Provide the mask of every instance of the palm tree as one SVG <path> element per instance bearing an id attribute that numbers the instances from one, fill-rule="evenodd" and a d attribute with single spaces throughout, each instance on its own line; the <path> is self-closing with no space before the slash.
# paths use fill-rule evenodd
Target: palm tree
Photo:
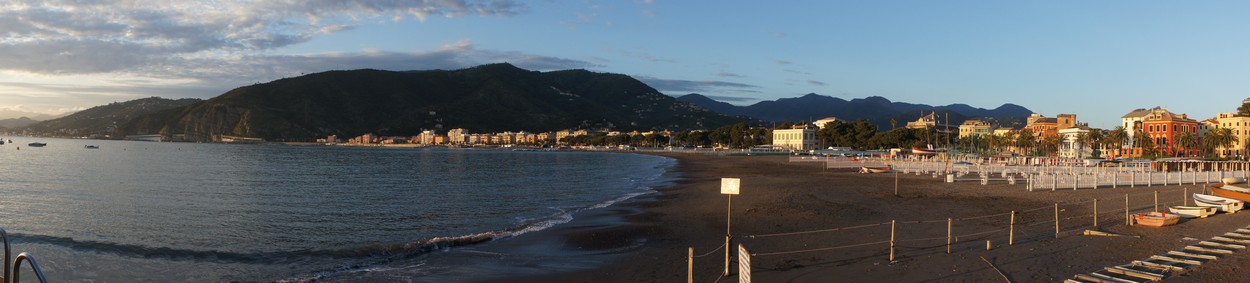
<path id="1" fill-rule="evenodd" d="M 1143 133 L 1139 131 L 1139 135 L 1135 135 L 1136 146 L 1142 149 L 1142 155 L 1152 159 L 1156 157 L 1157 151 L 1156 144 L 1153 138 L 1148 136 Z"/>
<path id="2" fill-rule="evenodd" d="M 1059 147 L 1063 140 L 1057 135 L 1047 135 L 1042 137 L 1042 150 L 1044 154 L 1048 155 L 1053 154 L 1057 154 Z"/>
<path id="3" fill-rule="evenodd" d="M 1234 143 L 1236 138 L 1230 128 L 1218 128 L 1208 132 L 1206 139 L 1207 144 L 1214 152 L 1221 148 L 1224 149 L 1222 153 L 1227 156 L 1232 154 L 1227 152 Z"/>
<path id="4" fill-rule="evenodd" d="M 1028 154 L 1033 147 L 1037 144 L 1038 140 L 1036 136 L 1034 135 L 1032 130 L 1028 129 L 1023 129 L 1015 134 L 1014 145 L 1027 155 L 1032 155 Z"/>
<path id="5" fill-rule="evenodd" d="M 1192 132 L 1186 131 L 1181 131 L 1177 136 L 1176 144 L 1179 149 L 1177 156 L 1179 156 L 1183 153 L 1188 153 L 1188 151 L 1198 146 L 1198 140 L 1196 135 Z"/>
<path id="6" fill-rule="evenodd" d="M 1083 146 L 1088 146 L 1091 150 L 1091 156 L 1096 152 L 1093 151 L 1100 147 L 1101 142 L 1103 138 L 1103 131 L 1098 129 L 1092 129 L 1086 133 L 1085 139 L 1081 141 Z"/>
<path id="7" fill-rule="evenodd" d="M 1110 131 L 1104 136 L 1103 140 L 1103 144 L 1113 145 L 1118 150 L 1123 148 L 1123 145 L 1127 136 L 1127 132 L 1125 128 L 1120 126 Z"/>

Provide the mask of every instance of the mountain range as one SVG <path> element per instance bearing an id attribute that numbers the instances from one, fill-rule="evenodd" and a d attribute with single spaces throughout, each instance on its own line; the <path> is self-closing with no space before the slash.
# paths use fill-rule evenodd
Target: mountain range
<path id="1" fill-rule="evenodd" d="M 712 99 L 696 93 L 679 96 L 678 100 L 685 101 L 715 112 L 735 116 L 743 116 L 766 121 L 781 122 L 807 121 L 829 117 L 836 117 L 842 120 L 852 121 L 860 119 L 864 119 L 875 124 L 880 128 L 887 129 L 891 127 L 889 120 L 893 119 L 900 125 L 916 120 L 925 113 L 934 112 L 941 114 L 950 114 L 950 124 L 958 124 L 969 118 L 991 118 L 1002 120 L 1028 116 L 1034 112 L 1024 107 L 1008 103 L 993 109 L 976 108 L 965 104 L 954 104 L 942 106 L 934 106 L 901 102 L 893 102 L 885 98 L 877 96 L 847 100 L 813 93 L 793 98 L 785 98 L 769 101 L 763 101 L 747 106 L 738 106 Z"/>
<path id="2" fill-rule="evenodd" d="M 350 137 L 368 133 L 403 136 L 415 135 L 426 129 L 444 132 L 453 128 L 464 128 L 472 132 L 528 131 L 539 132 L 575 128 L 591 129 L 608 128 L 619 130 L 708 129 L 744 121 L 744 119 L 718 114 L 668 96 L 629 76 L 580 70 L 542 72 L 523 70 L 505 62 L 449 71 L 441 70 L 403 72 L 375 70 L 329 71 L 237 88 L 210 99 L 137 117 L 119 126 L 119 131 L 131 134 L 185 135 L 190 140 L 207 141 L 218 135 L 253 137 L 276 141 L 301 141 L 331 135 Z"/>
<path id="3" fill-rule="evenodd" d="M 189 105 L 203 100 L 190 98 L 174 100 L 155 97 L 150 97 L 124 102 L 116 102 L 87 109 L 63 117 L 31 124 L 26 126 L 27 130 L 37 133 L 66 136 L 87 136 L 124 135 L 125 133 L 118 131 L 119 126 L 129 122 L 138 117 L 164 110 Z"/>

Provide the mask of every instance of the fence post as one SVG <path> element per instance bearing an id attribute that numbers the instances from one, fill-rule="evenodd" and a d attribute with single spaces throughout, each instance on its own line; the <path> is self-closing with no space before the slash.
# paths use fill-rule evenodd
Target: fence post
<path id="1" fill-rule="evenodd" d="M 688 264 L 687 268 L 688 274 L 687 282 L 689 283 L 693 283 L 693 256 L 694 254 L 693 247 L 689 247 L 688 250 Z"/>
<path id="2" fill-rule="evenodd" d="M 1014 245 L 1014 232 L 1015 216 L 1015 212 L 1014 209 L 1011 213 L 1011 217 L 1009 229 L 1009 246 Z"/>
<path id="3" fill-rule="evenodd" d="M 895 260 L 895 236 L 896 220 L 892 220 L 891 223 L 890 249 L 889 262 L 893 263 Z"/>
<path id="4" fill-rule="evenodd" d="M 1126 193 L 1125 198 L 1125 215 L 1126 225 L 1128 226 L 1132 226 L 1132 222 L 1130 213 L 1129 198 L 1129 194 Z"/>
<path id="5" fill-rule="evenodd" d="M 894 196 L 898 197 L 899 183 L 899 175 L 897 171 L 895 171 L 894 174 L 895 180 L 894 192 Z"/>
<path id="6" fill-rule="evenodd" d="M 1188 197 L 1189 195 L 1187 191 L 1187 187 L 1183 188 L 1184 192 L 1183 193 L 1183 201 L 1182 206 L 1188 206 Z"/>
<path id="7" fill-rule="evenodd" d="M 731 236 L 730 235 L 726 235 L 725 240 L 725 250 L 726 248 L 725 257 L 725 268 L 723 272 L 724 277 L 725 276 L 729 276 L 730 272 L 730 252 L 732 249 L 730 245 L 731 240 Z"/>
<path id="8" fill-rule="evenodd" d="M 1052 174 L 1052 191 L 1055 191 L 1057 188 L 1057 174 Z"/>
<path id="9" fill-rule="evenodd" d="M 1136 181 L 1135 176 L 1135 171 L 1131 171 L 1133 172 L 1130 172 L 1130 188 L 1136 187 L 1135 186 Z"/>
<path id="10" fill-rule="evenodd" d="M 1093 202 L 1094 217 L 1093 222 L 1094 227 L 1098 227 L 1098 200 L 1096 197 Z"/>
<path id="11" fill-rule="evenodd" d="M 1059 238 L 1060 228 L 1059 219 L 1058 214 L 1059 216 L 1059 207 L 1058 203 L 1054 203 L 1055 234 L 1055 238 Z"/>
<path id="12" fill-rule="evenodd" d="M 1112 178 L 1112 182 L 1113 188 L 1117 188 L 1118 178 L 1118 173 L 1113 173 L 1111 174 Z"/>
<path id="13" fill-rule="evenodd" d="M 950 254 L 951 252 L 952 238 L 953 218 L 948 218 L 948 225 L 947 246 L 947 253 Z"/>
<path id="14" fill-rule="evenodd" d="M 1073 175 L 1073 190 L 1077 190 L 1079 183 L 1080 178 L 1079 175 Z"/>

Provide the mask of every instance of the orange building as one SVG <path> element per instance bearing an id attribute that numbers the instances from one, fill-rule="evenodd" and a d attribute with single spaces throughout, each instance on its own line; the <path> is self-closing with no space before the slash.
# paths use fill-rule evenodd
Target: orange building
<path id="1" fill-rule="evenodd" d="M 1142 122 L 1142 129 L 1146 136 L 1152 138 L 1156 148 L 1169 155 L 1177 155 L 1182 148 L 1178 146 L 1177 140 L 1182 132 L 1191 132 L 1196 139 L 1199 133 L 1199 124 L 1196 120 L 1188 118 L 1186 114 L 1178 114 L 1172 113 L 1163 108 L 1151 109 L 1150 113 L 1145 116 Z M 1195 155 L 1199 152 L 1197 148 L 1185 148 L 1183 153 L 1190 155 Z"/>

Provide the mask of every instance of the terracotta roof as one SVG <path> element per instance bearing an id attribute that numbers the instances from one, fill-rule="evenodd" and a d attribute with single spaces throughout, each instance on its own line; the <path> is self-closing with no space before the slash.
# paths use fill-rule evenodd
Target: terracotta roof
<path id="1" fill-rule="evenodd" d="M 1152 109 L 1142 109 L 1141 108 L 1133 110 L 1127 114 L 1121 117 L 1123 118 L 1140 118 L 1144 117 L 1150 113 Z"/>

